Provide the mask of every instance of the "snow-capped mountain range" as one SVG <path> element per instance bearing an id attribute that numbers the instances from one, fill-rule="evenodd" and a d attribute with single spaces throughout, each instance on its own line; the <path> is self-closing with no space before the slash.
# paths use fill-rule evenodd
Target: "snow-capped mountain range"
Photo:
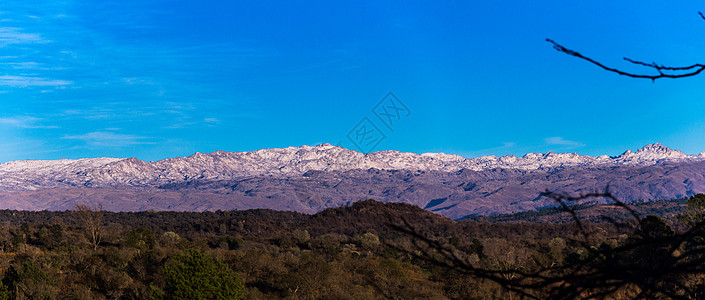
<path id="1" fill-rule="evenodd" d="M 485 214 L 532 209 L 551 204 L 537 195 L 548 189 L 569 192 L 578 192 L 610 185 L 624 200 L 680 197 L 705 190 L 705 152 L 695 155 L 688 155 L 655 142 L 633 152 L 629 150 L 616 157 L 603 156 L 595 157 L 570 153 L 530 153 L 520 157 L 513 156 L 468 158 L 440 153 L 415 154 L 396 151 L 381 151 L 366 154 L 328 144 L 239 152 L 220 151 L 148 162 L 132 158 L 97 158 L 44 161 L 33 160 L 15 161 L 0 164 L 0 208 L 23 209 L 65 209 L 80 201 L 102 202 L 109 210 L 135 210 L 150 209 L 195 210 L 258 208 L 284 209 L 311 212 L 370 198 L 385 201 L 404 201 L 456 218 L 469 214 Z"/>
<path id="2" fill-rule="evenodd" d="M 344 171 L 373 169 L 388 170 L 455 172 L 463 169 L 482 171 L 498 168 L 525 170 L 550 169 L 581 166 L 600 166 L 611 165 L 648 166 L 661 163 L 685 162 L 705 160 L 705 151 L 699 155 L 688 155 L 655 142 L 633 152 L 629 150 L 616 157 L 603 156 L 595 157 L 570 153 L 529 153 L 521 157 L 510 155 L 500 157 L 488 156 L 469 158 L 441 153 L 405 153 L 397 151 L 380 151 L 365 154 L 329 144 L 269 149 L 246 152 L 233 152 L 219 151 L 206 154 L 196 153 L 187 157 L 170 158 L 153 162 L 147 162 L 132 158 L 94 158 L 71 160 L 32 160 L 14 161 L 0 164 L 0 189 L 30 190 L 71 186 L 104 187 L 127 186 L 154 186 L 192 180 L 228 180 L 242 177 L 267 175 L 291 177 L 300 176 L 309 171 Z"/>

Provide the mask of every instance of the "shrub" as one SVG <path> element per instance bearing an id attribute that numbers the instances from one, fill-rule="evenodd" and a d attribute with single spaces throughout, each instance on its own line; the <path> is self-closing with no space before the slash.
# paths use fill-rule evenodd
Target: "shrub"
<path id="1" fill-rule="evenodd" d="M 165 284 L 164 295 L 166 299 L 242 299 L 244 290 L 244 286 L 239 276 L 235 273 L 221 261 L 209 255 L 201 253 L 200 251 L 191 249 L 175 256 L 164 266 Z"/>

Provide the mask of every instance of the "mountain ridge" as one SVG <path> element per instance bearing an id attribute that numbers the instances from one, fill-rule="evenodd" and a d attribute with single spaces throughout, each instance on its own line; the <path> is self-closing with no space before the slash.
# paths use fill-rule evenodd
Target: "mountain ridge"
<path id="1" fill-rule="evenodd" d="M 374 199 L 385 202 L 402 202 L 412 204 L 451 218 L 461 218 L 468 215 L 486 215 L 531 210 L 556 204 L 541 195 L 546 190 L 577 194 L 607 187 L 621 200 L 682 198 L 705 190 L 705 155 L 688 155 L 657 143 L 648 145 L 634 152 L 629 150 L 616 157 L 602 156 L 595 157 L 570 153 L 529 153 L 521 157 L 512 156 L 468 158 L 440 153 L 415 154 L 396 151 L 380 151 L 366 154 L 328 144 L 237 152 L 218 151 L 149 162 L 133 158 L 104 158 L 46 161 L 17 161 L 0 164 L 0 208 L 35 210 L 65 210 L 80 202 L 101 202 L 106 209 L 115 211 L 158 210 L 196 211 L 265 208 L 312 213 L 328 208 L 349 205 L 359 200 Z"/>
<path id="2" fill-rule="evenodd" d="M 456 155 L 441 153 L 425 153 L 419 154 L 391 150 L 363 153 L 325 143 L 314 146 L 263 149 L 245 152 L 216 151 L 209 153 L 197 153 L 184 157 L 169 158 L 152 162 L 143 161 L 135 158 L 89 158 L 73 160 L 34 160 L 14 161 L 0 164 L 0 189 L 20 189 L 30 190 L 46 187 L 71 186 L 112 187 L 121 185 L 136 186 L 160 185 L 197 179 L 219 180 L 250 176 L 300 176 L 309 171 L 343 171 L 367 169 L 456 172 L 463 169 L 482 171 L 496 168 L 529 170 L 582 166 L 597 166 L 622 165 L 645 166 L 669 162 L 684 162 L 705 160 L 705 151 L 699 155 L 688 155 L 656 143 L 647 145 L 634 152 L 628 150 L 616 157 L 580 155 L 576 153 L 528 153 L 520 157 L 511 155 L 501 156 L 484 156 L 476 158 L 466 158 Z M 40 174 L 43 178 L 33 178 Z"/>

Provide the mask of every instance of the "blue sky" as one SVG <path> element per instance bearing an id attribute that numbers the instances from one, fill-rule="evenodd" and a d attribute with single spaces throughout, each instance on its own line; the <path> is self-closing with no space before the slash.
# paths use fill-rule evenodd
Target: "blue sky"
<path id="1" fill-rule="evenodd" d="M 620 60 L 624 56 L 673 66 L 705 62 L 705 22 L 697 14 L 705 5 L 696 1 L 605 1 L 591 2 L 559 1 L 311 1 L 299 5 L 290 1 L 19 1 L 0 1 L 0 161 L 93 157 L 134 157 L 151 160 L 219 150 L 243 151 L 329 142 L 356 150 L 353 140 L 362 124 L 381 132 L 379 143 L 361 150 L 395 150 L 415 152 L 446 152 L 470 157 L 552 151 L 615 155 L 656 141 L 694 155 L 705 149 L 705 75 L 677 80 L 640 80 L 617 76 L 554 50 L 544 41 L 546 37 L 605 63 L 634 71 L 642 71 Z M 388 127 L 373 109 L 390 90 L 406 108 Z"/>

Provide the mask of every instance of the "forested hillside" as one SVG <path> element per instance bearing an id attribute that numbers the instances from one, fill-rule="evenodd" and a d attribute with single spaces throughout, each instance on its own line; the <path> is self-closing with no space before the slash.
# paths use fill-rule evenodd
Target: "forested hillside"
<path id="1" fill-rule="evenodd" d="M 673 217 L 664 219 L 654 216 L 620 222 L 586 223 L 492 223 L 485 221 L 454 221 L 411 205 L 367 200 L 345 207 L 325 210 L 314 215 L 264 210 L 201 212 L 156 212 L 114 213 L 102 211 L 99 206 L 85 205 L 66 212 L 0 211 L 0 266 L 3 275 L 0 298 L 23 299 L 41 298 L 54 299 L 181 299 L 194 297 L 264 299 L 395 299 L 428 298 L 436 299 L 584 297 L 631 298 L 640 295 L 695 297 L 702 294 L 701 267 L 663 271 L 652 260 L 672 256 L 675 249 L 682 260 L 675 262 L 677 266 L 702 260 L 702 245 L 694 240 L 679 240 L 674 249 L 670 248 L 676 240 L 698 227 Z M 651 272 L 661 272 L 664 277 L 650 277 Z M 619 272 L 607 272 L 607 268 L 624 268 Z M 640 275 L 643 280 L 633 277 L 638 266 Z"/>

